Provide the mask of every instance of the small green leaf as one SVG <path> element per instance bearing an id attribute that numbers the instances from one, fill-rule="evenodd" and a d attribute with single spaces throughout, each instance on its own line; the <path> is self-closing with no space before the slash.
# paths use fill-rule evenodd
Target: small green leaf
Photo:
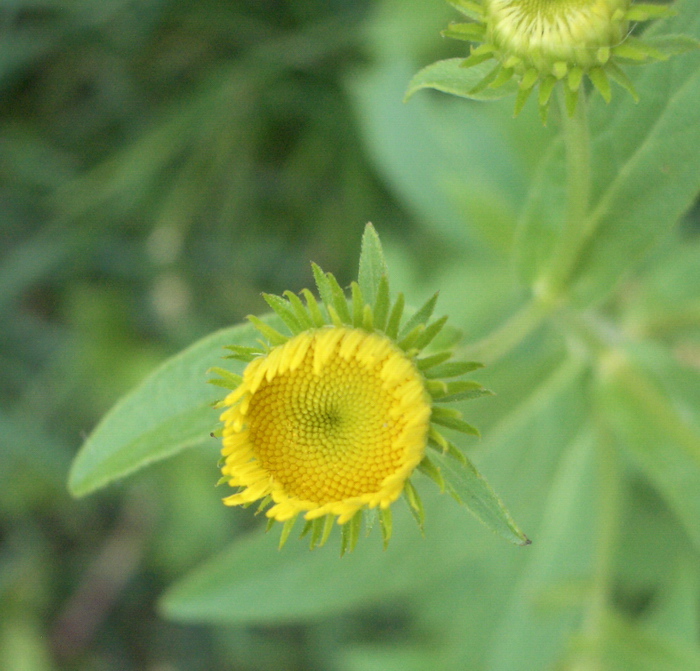
<path id="1" fill-rule="evenodd" d="M 377 300 L 381 278 L 388 275 L 388 271 L 379 237 L 372 224 L 368 223 L 365 228 L 362 239 L 358 276 L 358 282 L 365 300 L 368 304 L 374 307 Z"/>
<path id="2" fill-rule="evenodd" d="M 464 58 L 452 58 L 434 63 L 422 69 L 414 76 L 409 84 L 404 100 L 407 100 L 419 90 L 429 88 L 466 98 L 477 100 L 497 100 L 516 92 L 517 86 L 513 81 L 509 82 L 498 88 L 485 88 L 476 93 L 472 92 L 492 70 L 494 65 L 487 63 L 481 63 L 468 68 L 463 67 Z M 487 60 L 491 59 L 491 54 L 484 54 L 483 58 Z"/>
<path id="3" fill-rule="evenodd" d="M 519 545 L 528 545 L 530 541 L 514 522 L 509 512 L 489 484 L 470 461 L 463 465 L 456 462 L 451 458 L 437 453 L 430 456 L 440 470 L 445 480 L 446 488 L 454 498 L 469 509 L 479 520 L 496 533 L 512 543 Z"/>

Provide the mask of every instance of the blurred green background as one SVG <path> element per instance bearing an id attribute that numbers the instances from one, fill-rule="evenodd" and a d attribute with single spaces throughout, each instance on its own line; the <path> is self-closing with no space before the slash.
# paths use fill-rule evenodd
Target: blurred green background
<path id="1" fill-rule="evenodd" d="M 577 432 L 586 421 L 579 369 L 564 362 L 561 337 L 548 331 L 528 342 L 525 355 L 493 368 L 484 379 L 499 397 L 475 402 L 468 417 L 484 432 L 485 471 L 536 545 L 523 551 L 493 537 L 445 497 L 429 496 L 428 539 L 443 548 L 434 559 L 422 549 L 391 588 L 365 589 L 356 600 L 340 595 L 313 607 L 259 609 L 232 601 L 231 624 L 208 624 L 213 616 L 162 617 L 156 602 L 168 587 L 256 523 L 246 511 L 225 509 L 215 488 L 217 444 L 185 452 L 86 499 L 72 500 L 65 485 L 71 458 L 102 415 L 157 364 L 209 332 L 265 310 L 260 294 L 312 286 L 310 259 L 336 274 L 344 286 L 354 277 L 363 225 L 373 220 L 386 248 L 394 288 L 406 291 L 414 304 L 441 288 L 440 307 L 471 341 L 488 332 L 517 306 L 526 294 L 510 267 L 513 232 L 539 159 L 557 127 L 542 129 L 532 108 L 513 121 L 510 102 L 481 105 L 424 92 L 404 106 L 400 100 L 412 74 L 429 61 L 465 52 L 438 35 L 455 13 L 439 0 L 6 0 L 0 4 L 0 596 L 0 669 L 11 671 L 73 670 L 404 671 L 494 668 L 540 671 L 577 625 L 570 606 L 581 592 L 577 574 L 556 585 L 563 564 L 572 569 L 595 543 L 589 513 L 595 500 L 588 444 Z M 613 624 L 623 643 L 615 668 L 690 669 L 698 658 L 698 556 L 656 492 L 633 470 L 621 546 L 635 561 L 621 560 L 615 604 L 627 617 L 659 622 L 682 639 L 672 663 L 621 621 Z M 691 372 L 677 373 L 690 400 L 698 396 L 698 210 L 656 252 L 678 266 L 642 274 L 607 311 L 672 350 Z M 545 585 L 536 608 L 549 609 L 541 644 L 511 624 L 528 620 L 524 597 Z M 407 558 L 426 542 L 399 519 L 408 538 L 397 551 Z M 345 560 L 343 591 L 352 593 L 353 565 Z M 636 644 L 646 648 L 650 666 L 640 667 Z M 516 456 L 498 467 L 498 449 L 511 450 Z M 518 662 L 523 636 L 533 649 Z M 576 444 L 558 464 L 563 444 Z M 252 588 L 247 597 L 253 601 L 266 593 Z M 564 528 L 578 532 L 570 546 Z"/>

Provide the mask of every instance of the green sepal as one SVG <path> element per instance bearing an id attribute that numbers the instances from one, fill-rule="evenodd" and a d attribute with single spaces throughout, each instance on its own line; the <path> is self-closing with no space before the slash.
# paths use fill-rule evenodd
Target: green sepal
<path id="1" fill-rule="evenodd" d="M 623 42 L 613 48 L 613 52 L 617 57 L 629 59 L 635 61 L 644 61 L 650 58 L 661 61 L 667 60 L 669 56 L 658 49 L 650 42 L 630 36 Z"/>
<path id="2" fill-rule="evenodd" d="M 298 515 L 294 515 L 293 517 L 287 520 L 283 523 L 283 527 L 281 533 L 278 548 L 280 550 L 282 549 L 287 541 L 292 530 L 296 522 Z"/>
<path id="3" fill-rule="evenodd" d="M 317 520 L 305 520 L 304 526 L 299 536 L 300 539 L 302 539 L 309 534 L 312 530 L 316 521 Z"/>
<path id="4" fill-rule="evenodd" d="M 236 389 L 243 381 L 243 377 L 233 373 L 220 367 L 212 367 L 207 370 L 207 373 L 213 373 L 219 375 L 221 379 L 216 378 L 208 380 L 209 383 L 218 386 L 232 390 Z"/>
<path id="5" fill-rule="evenodd" d="M 499 63 L 494 67 L 472 88 L 468 91 L 470 96 L 477 96 L 488 88 L 490 88 L 492 83 L 496 81 L 502 69 L 503 69 L 500 63 Z M 494 89 L 499 87 L 492 87 Z"/>
<path id="6" fill-rule="evenodd" d="M 352 316 L 352 323 L 353 327 L 357 328 L 361 326 L 363 322 L 363 315 L 365 304 L 363 297 L 362 291 L 358 283 L 353 281 L 351 284 L 351 294 Z"/>
<path id="7" fill-rule="evenodd" d="M 477 23 L 454 23 L 449 25 L 446 29 L 441 32 L 442 36 L 463 41 L 476 42 L 482 42 L 486 34 L 486 29 L 485 25 Z"/>
<path id="8" fill-rule="evenodd" d="M 399 338 L 403 338 L 417 326 L 421 324 L 425 325 L 431 317 L 438 299 L 439 292 L 436 292 L 417 312 L 410 318 L 402 328 L 399 334 Z"/>
<path id="9" fill-rule="evenodd" d="M 449 317 L 444 316 L 426 327 L 420 334 L 413 346 L 420 351 L 427 347 L 440 332 L 445 325 Z"/>
<path id="10" fill-rule="evenodd" d="M 291 331 L 293 335 L 297 335 L 305 329 L 294 313 L 288 301 L 282 297 L 272 294 L 263 293 L 263 298 L 274 312 L 278 315 Z"/>
<path id="11" fill-rule="evenodd" d="M 229 482 L 229 477 L 227 476 L 223 476 L 219 478 L 220 479 L 216 482 L 215 486 L 218 487 Z"/>
<path id="12" fill-rule="evenodd" d="M 218 439 L 223 437 L 223 426 L 220 426 L 214 430 L 210 433 L 211 438 L 216 438 Z"/>
<path id="13" fill-rule="evenodd" d="M 450 377 L 438 374 L 434 375 L 432 370 L 436 367 L 450 359 L 453 353 L 450 351 L 446 351 L 416 360 L 416 364 L 419 370 L 421 370 L 425 378 Z"/>
<path id="14" fill-rule="evenodd" d="M 425 326 L 423 324 L 419 324 L 401 340 L 397 344 L 402 350 L 407 351 L 415 346 L 418 339 L 425 330 Z"/>
<path id="15" fill-rule="evenodd" d="M 457 410 L 451 408 L 437 407 L 433 407 L 431 415 L 431 422 L 469 435 L 480 436 L 478 429 L 464 421 L 461 417 L 461 413 Z"/>
<path id="16" fill-rule="evenodd" d="M 367 303 L 364 307 L 363 312 L 362 326 L 366 331 L 370 332 L 374 332 L 374 318 L 372 309 Z"/>
<path id="17" fill-rule="evenodd" d="M 304 306 L 299 297 L 294 293 L 288 290 L 285 290 L 284 295 L 289 302 L 296 317 L 302 326 L 304 330 L 312 328 L 314 325 L 308 311 Z"/>
<path id="18" fill-rule="evenodd" d="M 384 550 L 386 550 L 392 535 L 393 527 L 393 521 L 391 508 L 390 506 L 386 508 L 380 508 L 379 518 L 380 520 L 380 526 L 382 533 Z"/>
<path id="19" fill-rule="evenodd" d="M 333 305 L 333 294 L 328 276 L 317 264 L 312 262 L 311 266 L 318 292 L 322 302 L 324 303 L 326 307 Z"/>
<path id="20" fill-rule="evenodd" d="M 360 536 L 362 521 L 362 514 L 358 511 L 351 519 L 341 526 L 341 545 L 340 556 L 342 557 L 347 552 L 352 552 L 356 546 Z"/>
<path id="21" fill-rule="evenodd" d="M 633 84 L 621 68 L 611 61 L 606 67 L 606 71 L 609 77 L 628 92 L 637 104 L 639 102 L 640 98 Z"/>
<path id="22" fill-rule="evenodd" d="M 442 452 L 447 452 L 449 449 L 449 441 L 434 427 L 430 425 L 428 436 L 428 445 Z"/>
<path id="23" fill-rule="evenodd" d="M 429 457 L 425 456 L 419 464 L 418 469 L 425 475 L 438 485 L 441 492 L 445 492 L 445 482 L 440 470 Z"/>
<path id="24" fill-rule="evenodd" d="M 317 547 L 321 547 L 325 544 L 329 537 L 334 523 L 334 517 L 331 515 L 326 515 L 306 523 L 311 525 L 310 549 L 312 550 Z"/>
<path id="25" fill-rule="evenodd" d="M 348 303 L 344 293 L 333 274 L 329 273 L 326 273 L 332 296 L 332 304 L 343 323 L 347 325 L 352 325 L 352 318 L 348 307 Z"/>
<path id="26" fill-rule="evenodd" d="M 479 48 L 473 49 L 470 56 L 460 62 L 460 67 L 466 69 L 477 66 L 495 57 L 494 56 L 492 49 L 484 49 Z M 481 45 L 485 47 L 489 45 Z"/>
<path id="27" fill-rule="evenodd" d="M 574 66 L 568 73 L 567 81 L 568 89 L 573 92 L 577 92 L 579 89 L 583 80 L 584 74 L 583 69 L 579 66 Z"/>
<path id="28" fill-rule="evenodd" d="M 516 100 L 514 108 L 514 117 L 517 117 L 522 111 L 534 88 L 530 87 L 531 88 L 520 88 L 516 97 Z"/>
<path id="29" fill-rule="evenodd" d="M 272 502 L 272 498 L 270 495 L 266 495 L 260 502 L 255 513 L 256 515 L 262 513 Z M 271 524 L 268 519 L 268 531 L 274 523 L 273 519 Z"/>
<path id="30" fill-rule="evenodd" d="M 555 77 L 551 75 L 547 77 L 540 83 L 538 95 L 538 102 L 541 107 L 548 105 L 553 90 L 557 82 Z"/>
<path id="31" fill-rule="evenodd" d="M 567 113 L 570 118 L 575 115 L 576 109 L 578 103 L 579 93 L 578 89 L 572 89 L 568 86 L 564 88 L 565 104 Z"/>
<path id="32" fill-rule="evenodd" d="M 264 337 L 274 346 L 281 345 L 287 342 L 289 338 L 270 326 L 254 315 L 249 315 L 247 318 Z"/>
<path id="33" fill-rule="evenodd" d="M 511 68 L 501 67 L 497 75 L 494 79 L 489 85 L 490 88 L 495 89 L 500 88 L 505 85 L 512 80 L 515 71 Z"/>
<path id="34" fill-rule="evenodd" d="M 388 277 L 388 270 L 379 236 L 370 222 L 365 227 L 362 239 L 358 275 L 358 282 L 365 300 L 370 306 L 375 307 L 376 302 L 382 277 Z"/>
<path id="35" fill-rule="evenodd" d="M 445 388 L 444 393 L 438 393 L 438 395 L 433 395 L 433 399 L 438 403 L 453 402 L 462 400 L 473 399 L 488 395 L 494 395 L 492 391 L 483 387 L 480 383 L 468 379 L 463 381 L 456 381 L 445 384 Z"/>
<path id="36" fill-rule="evenodd" d="M 448 448 L 445 453 L 452 458 L 464 465 L 468 465 L 469 461 L 465 454 L 453 443 L 451 441 L 447 441 L 448 444 Z"/>
<path id="37" fill-rule="evenodd" d="M 425 517 L 425 510 L 421 499 L 417 491 L 410 480 L 406 480 L 404 485 L 403 494 L 408 504 L 409 509 L 420 529 L 423 533 Z"/>
<path id="38" fill-rule="evenodd" d="M 644 21 L 675 16 L 677 13 L 674 9 L 665 5 L 641 3 L 632 5 L 627 11 L 624 18 L 629 21 L 635 21 L 639 22 Z"/>
<path id="39" fill-rule="evenodd" d="M 275 520 L 272 518 L 268 518 L 267 520 L 265 532 L 267 533 L 273 529 L 275 525 Z M 245 505 L 244 508 L 246 507 Z"/>
<path id="40" fill-rule="evenodd" d="M 481 20 L 484 14 L 483 9 L 478 3 L 470 0 L 447 0 L 448 3 L 458 11 L 469 18 L 476 20 Z"/>
<path id="41" fill-rule="evenodd" d="M 674 34 L 670 35 L 664 35 L 644 37 L 644 42 L 654 48 L 659 52 L 669 57 L 686 53 L 700 48 L 700 41 L 687 35 L 679 34 Z"/>
<path id="42" fill-rule="evenodd" d="M 305 288 L 301 292 L 305 299 L 306 300 L 307 308 L 311 317 L 314 326 L 319 327 L 326 325 L 326 321 L 324 318 L 319 305 L 314 295 L 310 290 Z"/>
<path id="43" fill-rule="evenodd" d="M 390 297 L 388 277 L 387 274 L 383 274 L 380 278 L 377 290 L 377 294 L 373 312 L 373 317 L 374 327 L 379 330 L 384 330 L 386 326 L 390 305 Z"/>
<path id="44" fill-rule="evenodd" d="M 222 358 L 233 359 L 248 363 L 264 353 L 260 348 L 235 345 L 228 345 L 223 348 L 234 352 L 231 354 Z"/>
<path id="45" fill-rule="evenodd" d="M 344 323 L 333 305 L 327 305 L 327 310 L 331 321 L 334 326 L 339 328 L 345 325 Z"/>
<path id="46" fill-rule="evenodd" d="M 387 325 L 385 332 L 388 337 L 393 340 L 397 340 L 401 320 L 405 304 L 405 299 L 403 293 L 399 293 L 390 313 Z"/>
<path id="47" fill-rule="evenodd" d="M 588 70 L 588 76 L 596 89 L 601 95 L 607 104 L 611 101 L 612 94 L 609 80 L 604 70 L 599 67 Z"/>
<path id="48" fill-rule="evenodd" d="M 391 507 L 390 507 L 380 509 L 379 518 L 383 541 L 383 547 L 385 551 L 387 549 L 393 532 L 393 521 Z"/>
<path id="49" fill-rule="evenodd" d="M 471 361 L 457 361 L 444 363 L 437 361 L 439 357 L 445 362 L 452 354 L 447 352 L 423 359 L 417 362 L 419 369 L 425 370 L 421 363 L 432 359 L 436 360 L 437 364 L 432 364 L 426 367 L 430 368 L 429 372 L 424 372 L 424 377 L 429 379 L 458 377 L 464 374 L 469 373 L 484 367 L 482 363 Z"/>

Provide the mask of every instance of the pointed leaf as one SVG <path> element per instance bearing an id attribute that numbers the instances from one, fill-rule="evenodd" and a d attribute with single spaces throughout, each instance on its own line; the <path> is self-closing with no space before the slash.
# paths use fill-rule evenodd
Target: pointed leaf
<path id="1" fill-rule="evenodd" d="M 515 523 L 504 505 L 488 483 L 469 460 L 465 466 L 444 455 L 437 453 L 431 455 L 431 459 L 440 470 L 445 480 L 447 489 L 457 500 L 468 508 L 482 523 L 507 540 L 517 545 L 528 545 L 530 541 Z"/>

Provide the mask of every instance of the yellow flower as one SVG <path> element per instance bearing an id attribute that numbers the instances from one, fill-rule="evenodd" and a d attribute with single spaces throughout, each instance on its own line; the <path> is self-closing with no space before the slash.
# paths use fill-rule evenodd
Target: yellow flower
<path id="1" fill-rule="evenodd" d="M 303 332 L 250 363 L 243 374 L 243 383 L 223 401 L 230 408 L 222 414 L 225 464 L 222 470 L 231 485 L 245 488 L 224 500 L 227 505 L 245 504 L 270 495 L 275 504 L 266 514 L 278 521 L 285 521 L 304 511 L 307 520 L 331 514 L 343 525 L 363 506 L 386 508 L 401 495 L 405 481 L 424 457 L 430 418 L 430 404 L 423 380 L 411 359 L 386 336 L 357 329 L 332 326 Z"/>
<path id="2" fill-rule="evenodd" d="M 520 111 L 538 83 L 541 115 L 546 120 L 552 90 L 561 82 L 566 97 L 569 114 L 573 114 L 582 82 L 587 77 L 607 102 L 611 99 L 610 79 L 622 86 L 637 100 L 638 96 L 631 82 L 620 67 L 620 63 L 642 62 L 652 59 L 663 60 L 670 54 L 648 42 L 629 35 L 631 23 L 672 15 L 672 11 L 664 5 L 632 4 L 631 0 L 447 0 L 456 8 L 471 19 L 470 23 L 453 24 L 444 32 L 445 36 L 482 44 L 472 47 L 470 57 L 463 62 L 463 67 L 473 67 L 491 59 L 496 62 L 494 68 L 471 92 L 476 93 L 487 88 L 499 88 L 513 81 L 517 83 L 516 115 Z"/>
<path id="3" fill-rule="evenodd" d="M 322 303 L 308 289 L 302 292 L 305 302 L 289 291 L 284 297 L 265 295 L 266 300 L 292 333 L 287 336 L 256 317 L 248 317 L 270 344 L 259 347 L 230 346 L 232 357 L 248 362 L 241 377 L 216 368 L 223 379 L 215 382 L 233 389 L 222 402 L 223 444 L 222 480 L 238 490 L 223 501 L 232 506 L 259 503 L 271 522 L 283 522 L 282 544 L 300 513 L 307 522 L 303 533 L 311 533 L 311 547 L 324 544 L 336 520 L 342 527 L 342 550 L 355 547 L 363 514 L 377 508 L 386 544 L 391 534 L 391 506 L 403 493 L 417 521 L 422 524 L 422 503 L 409 478 L 418 468 L 444 487 L 442 476 L 425 452 L 429 446 L 465 462 L 463 454 L 435 428 L 440 425 L 469 434 L 479 433 L 463 420 L 459 411 L 436 405 L 442 402 L 476 397 L 490 392 L 472 380 L 445 381 L 482 367 L 479 363 L 450 361 L 451 351 L 438 351 L 424 358 L 421 353 L 442 330 L 447 318 L 430 321 L 436 295 L 403 324 L 404 295 L 390 303 L 387 275 L 383 273 L 362 289 L 354 281 L 349 302 L 333 276 L 313 267 Z"/>

